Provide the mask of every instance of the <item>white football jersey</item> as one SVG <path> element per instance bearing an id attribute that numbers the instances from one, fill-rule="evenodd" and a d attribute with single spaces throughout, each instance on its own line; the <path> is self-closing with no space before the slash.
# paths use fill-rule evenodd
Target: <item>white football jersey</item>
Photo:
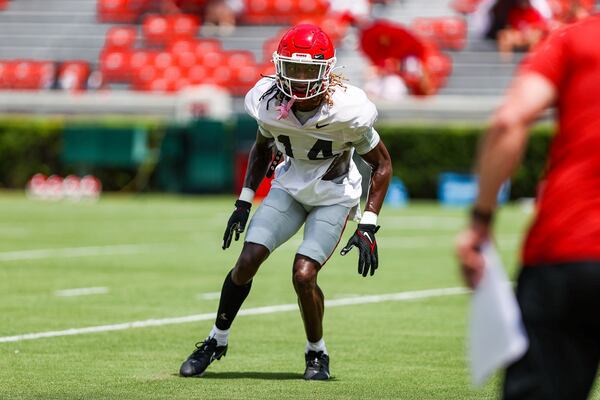
<path id="1" fill-rule="evenodd" d="M 272 98 L 275 93 L 262 97 L 276 83 L 272 78 L 262 78 L 245 96 L 245 106 L 247 113 L 257 121 L 261 134 L 269 138 L 274 138 L 277 149 L 285 155 L 284 161 L 277 167 L 272 186 L 286 191 L 299 202 L 308 206 L 314 206 L 338 204 L 343 206 L 354 207 L 359 203 L 361 192 L 361 176 L 354 162 L 351 159 L 348 174 L 332 181 L 321 179 L 335 159 L 344 152 L 356 150 L 360 154 L 364 154 L 376 147 L 380 139 L 373 126 L 377 116 L 376 108 L 361 89 L 350 85 L 336 87 L 332 97 L 333 103 L 331 107 L 324 101 L 315 114 L 302 124 L 291 109 L 287 118 L 278 120 L 279 112 L 276 107 L 280 105 L 278 99 Z"/>

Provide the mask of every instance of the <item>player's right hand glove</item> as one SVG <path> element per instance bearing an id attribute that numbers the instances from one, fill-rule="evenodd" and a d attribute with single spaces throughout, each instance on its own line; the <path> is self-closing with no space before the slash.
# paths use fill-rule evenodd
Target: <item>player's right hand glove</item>
<path id="1" fill-rule="evenodd" d="M 252 204 L 248 202 L 242 200 L 238 200 L 234 203 L 236 207 L 228 221 L 226 229 L 223 238 L 223 242 L 222 247 L 225 251 L 230 245 L 235 231 L 235 240 L 238 241 L 241 233 L 245 230 L 245 228 L 249 215 Z"/>
<path id="2" fill-rule="evenodd" d="M 348 241 L 345 247 L 341 250 L 340 254 L 344 257 L 355 245 L 359 250 L 358 273 L 365 277 L 366 277 L 370 269 L 370 275 L 373 275 L 378 267 L 378 256 L 377 243 L 375 237 L 375 233 L 379 230 L 379 226 L 368 224 L 359 224 L 356 231 Z"/>

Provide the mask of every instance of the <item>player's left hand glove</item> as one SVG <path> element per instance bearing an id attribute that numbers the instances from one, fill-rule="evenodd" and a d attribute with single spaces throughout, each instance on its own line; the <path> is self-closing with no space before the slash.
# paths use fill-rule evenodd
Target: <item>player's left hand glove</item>
<path id="1" fill-rule="evenodd" d="M 227 249 L 230 245 L 235 232 L 235 241 L 239 240 L 240 235 L 245 229 L 246 224 L 249 216 L 252 204 L 248 202 L 242 200 L 238 200 L 234 203 L 236 207 L 228 221 L 226 229 L 223 238 L 223 242 L 222 246 L 223 250 Z"/>
<path id="2" fill-rule="evenodd" d="M 375 233 L 379 230 L 379 226 L 368 224 L 359 224 L 356 231 L 348 241 L 345 247 L 341 250 L 340 254 L 344 257 L 355 245 L 359 251 L 358 272 L 365 278 L 370 270 L 370 275 L 373 275 L 378 267 L 378 256 L 377 243 L 375 237 Z"/>

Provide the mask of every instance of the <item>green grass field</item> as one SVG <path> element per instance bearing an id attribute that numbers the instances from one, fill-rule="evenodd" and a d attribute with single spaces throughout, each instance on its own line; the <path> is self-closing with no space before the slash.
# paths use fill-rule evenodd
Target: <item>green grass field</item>
<path id="1" fill-rule="evenodd" d="M 469 296 L 464 294 L 326 308 L 325 337 L 331 357 L 332 380 L 328 382 L 303 382 L 305 337 L 298 310 L 260 315 L 241 315 L 233 325 L 228 356 L 213 364 L 202 379 L 184 379 L 177 376 L 179 365 L 191 351 L 195 342 L 207 336 L 212 320 L 0 343 L 0 399 L 433 399 L 481 399 L 498 397 L 498 376 L 479 391 L 470 388 L 464 349 Z M 222 280 L 233 264 L 242 245 L 235 242 L 227 252 L 220 249 L 221 235 L 232 207 L 232 198 L 147 196 L 106 196 L 97 204 L 47 203 L 27 200 L 22 194 L 0 193 L 0 337 L 210 313 L 215 313 Z M 451 248 L 455 234 L 464 224 L 464 210 L 444 209 L 432 203 L 418 203 L 406 209 L 384 209 L 380 219 L 380 268 L 374 277 L 363 278 L 356 273 L 356 253 L 342 258 L 336 252 L 320 275 L 319 282 L 328 300 L 461 286 Z M 296 303 L 291 280 L 291 262 L 301 236 L 297 236 L 273 254 L 260 270 L 244 309 Z M 529 216 L 513 205 L 499 215 L 498 243 L 513 277 L 520 236 Z M 103 287 L 106 292 L 72 297 L 57 296 L 59 290 Z M 343 244 L 356 225 L 350 223 L 342 240 Z"/>

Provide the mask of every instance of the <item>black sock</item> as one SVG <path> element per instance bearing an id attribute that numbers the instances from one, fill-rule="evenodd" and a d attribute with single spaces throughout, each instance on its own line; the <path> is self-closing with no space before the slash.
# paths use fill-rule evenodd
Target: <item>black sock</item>
<path id="1" fill-rule="evenodd" d="M 222 288 L 218 310 L 215 324 L 218 329 L 225 330 L 229 329 L 236 315 L 251 289 L 252 281 L 242 286 L 238 286 L 233 282 L 230 271 L 226 277 Z"/>

